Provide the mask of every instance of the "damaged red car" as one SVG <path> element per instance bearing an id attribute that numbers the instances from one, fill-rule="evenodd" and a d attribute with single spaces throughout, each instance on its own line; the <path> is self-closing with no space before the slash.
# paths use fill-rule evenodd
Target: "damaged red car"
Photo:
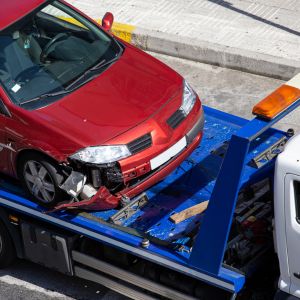
<path id="1" fill-rule="evenodd" d="M 202 136 L 204 121 L 203 111 L 199 98 L 189 84 L 177 73 L 159 61 L 129 44 L 110 34 L 113 16 L 109 13 L 104 17 L 102 27 L 64 1 L 29 0 L 25 1 L 11 0 L 1 3 L 0 20 L 0 166 L 1 172 L 20 179 L 31 198 L 40 204 L 53 207 L 62 201 L 67 201 L 66 207 L 76 203 L 91 209 L 106 209 L 116 207 L 121 199 L 130 199 L 164 178 L 172 171 L 198 146 Z"/>

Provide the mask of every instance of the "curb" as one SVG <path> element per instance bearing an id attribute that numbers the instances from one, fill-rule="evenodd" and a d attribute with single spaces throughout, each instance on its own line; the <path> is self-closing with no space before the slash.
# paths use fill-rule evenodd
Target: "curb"
<path id="1" fill-rule="evenodd" d="M 112 31 L 115 35 L 146 51 L 150 51 L 167 55 L 222 67 L 233 69 L 283 80 L 288 80 L 300 72 L 300 62 L 295 60 L 282 58 L 260 53 L 207 42 L 199 40 L 191 40 L 185 37 L 181 37 L 174 35 L 138 28 L 129 24 L 114 23 Z"/>

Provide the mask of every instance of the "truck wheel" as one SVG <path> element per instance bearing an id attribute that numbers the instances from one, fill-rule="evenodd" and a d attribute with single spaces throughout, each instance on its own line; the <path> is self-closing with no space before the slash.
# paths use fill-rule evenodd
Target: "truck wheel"
<path id="1" fill-rule="evenodd" d="M 63 201 L 68 200 L 69 196 L 63 191 L 59 187 L 63 181 L 64 177 L 58 165 L 50 159 L 45 156 L 41 154 L 35 153 L 28 153 L 21 157 L 18 168 L 18 176 L 21 181 L 24 188 L 30 195 L 33 200 L 39 204 L 46 207 L 53 207 L 57 203 Z"/>
<path id="2" fill-rule="evenodd" d="M 9 233 L 5 226 L 1 221 L 0 224 L 0 269 L 5 268 L 9 266 L 13 263 L 16 258 L 16 253 L 15 248 Z"/>

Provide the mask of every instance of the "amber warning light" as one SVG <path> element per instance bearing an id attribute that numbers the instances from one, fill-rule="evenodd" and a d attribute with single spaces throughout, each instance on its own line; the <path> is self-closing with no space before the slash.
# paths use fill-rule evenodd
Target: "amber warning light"
<path id="1" fill-rule="evenodd" d="M 285 110 L 291 105 L 300 99 L 300 73 L 283 85 L 276 90 L 256 105 L 254 106 L 253 110 L 253 114 L 266 119 L 271 120 Z"/>

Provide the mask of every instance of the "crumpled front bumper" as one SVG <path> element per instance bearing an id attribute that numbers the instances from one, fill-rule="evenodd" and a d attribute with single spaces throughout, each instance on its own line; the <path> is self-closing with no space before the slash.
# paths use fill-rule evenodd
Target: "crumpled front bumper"
<path id="1" fill-rule="evenodd" d="M 160 181 L 168 175 L 180 165 L 198 146 L 202 138 L 205 119 L 204 114 L 201 114 L 199 119 L 191 130 L 186 134 L 187 140 L 187 147 L 176 156 L 174 157 L 166 163 L 156 170 L 143 180 L 139 182 L 135 185 L 129 187 L 121 191 L 121 195 L 131 198 L 141 193 L 156 183 Z"/>
<path id="2" fill-rule="evenodd" d="M 91 210 L 96 211 L 113 209 L 118 207 L 123 196 L 124 197 L 131 198 L 141 193 L 164 178 L 180 165 L 198 146 L 202 138 L 205 119 L 203 112 L 199 119 L 191 130 L 186 134 L 187 142 L 187 147 L 177 155 L 156 170 L 147 177 L 135 185 L 128 187 L 124 189 L 116 195 L 112 195 L 106 187 L 102 186 L 92 198 L 76 202 L 61 204 L 55 207 L 53 211 L 69 209 L 74 209 Z"/>

